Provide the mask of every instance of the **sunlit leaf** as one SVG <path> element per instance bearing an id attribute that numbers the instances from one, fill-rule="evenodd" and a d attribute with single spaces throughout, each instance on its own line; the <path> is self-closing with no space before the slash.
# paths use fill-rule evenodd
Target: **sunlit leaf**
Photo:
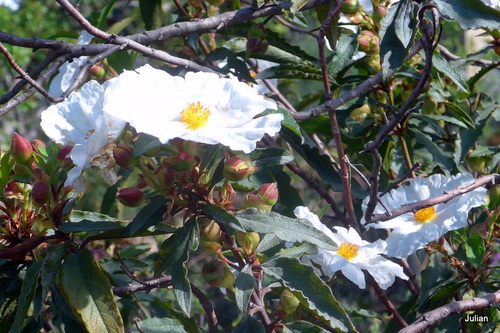
<path id="1" fill-rule="evenodd" d="M 471 29 L 473 30 L 481 28 L 488 28 L 493 30 L 500 28 L 500 11 L 491 7 L 485 5 L 482 1 L 476 0 L 434 0 L 434 2 L 437 6 L 441 15 L 456 21 L 459 23 L 462 29 Z"/>
<path id="2" fill-rule="evenodd" d="M 252 265 L 246 265 L 239 273 L 236 278 L 235 283 L 235 297 L 237 305 L 244 316 L 247 311 L 250 300 L 256 281 L 252 271 Z"/>

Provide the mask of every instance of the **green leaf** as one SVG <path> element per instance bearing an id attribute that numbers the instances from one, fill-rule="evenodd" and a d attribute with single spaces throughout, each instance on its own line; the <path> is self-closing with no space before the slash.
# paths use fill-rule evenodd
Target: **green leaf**
<path id="1" fill-rule="evenodd" d="M 294 219 L 272 212 L 266 212 L 253 208 L 237 212 L 235 215 L 246 231 L 252 231 L 263 234 L 273 233 L 282 240 L 290 242 L 305 242 L 316 245 L 324 249 L 335 251 L 337 248 L 331 239 L 322 232 L 313 227 L 308 221 L 299 219 Z"/>
<path id="2" fill-rule="evenodd" d="M 337 49 L 329 65 L 329 73 L 332 77 L 336 77 L 339 73 L 343 72 L 346 67 L 347 66 L 352 63 L 352 59 L 358 48 L 357 34 L 342 34 L 339 38 L 337 45 Z"/>
<path id="3" fill-rule="evenodd" d="M 482 264 L 485 251 L 484 240 L 479 234 L 475 233 L 470 235 L 467 239 L 466 243 L 464 243 L 465 252 L 468 259 L 471 264 L 476 268 L 477 268 Z"/>
<path id="4" fill-rule="evenodd" d="M 460 89 L 466 93 L 470 93 L 467 82 L 465 80 L 454 68 L 449 61 L 445 60 L 442 56 L 438 54 L 434 54 L 432 58 L 433 60 L 433 64 L 437 70 L 445 75 L 451 79 Z"/>
<path id="5" fill-rule="evenodd" d="M 462 122 L 469 128 L 471 129 L 475 129 L 475 125 L 474 122 L 468 114 L 461 108 L 457 105 L 453 103 L 447 103 L 449 102 L 445 103 L 448 109 Z"/>
<path id="6" fill-rule="evenodd" d="M 174 319 L 183 324 L 185 330 L 190 333 L 198 333 L 199 331 L 196 321 L 192 316 L 185 316 L 182 312 L 178 311 L 173 307 L 172 302 L 173 301 L 163 301 L 159 299 L 155 299 L 154 304 L 158 305 L 168 310 Z"/>
<path id="7" fill-rule="evenodd" d="M 415 115 L 412 117 L 426 121 L 426 118 L 436 121 L 444 121 L 449 123 L 454 124 L 462 128 L 468 128 L 468 126 L 461 121 L 455 118 L 448 116 L 444 115 L 430 114 L 427 115 L 425 114 L 421 115 Z"/>
<path id="8" fill-rule="evenodd" d="M 48 246 L 46 255 L 40 272 L 41 276 L 42 296 L 41 298 L 43 303 L 46 300 L 47 296 L 53 285 L 60 268 L 62 259 L 67 254 L 67 248 L 68 244 L 65 243 L 61 244 Z"/>
<path id="9" fill-rule="evenodd" d="M 408 40 L 408 31 L 404 32 L 397 31 L 402 28 L 403 23 L 401 23 L 404 15 L 410 15 L 412 18 L 412 29 L 409 31 L 412 35 L 409 41 L 413 41 L 413 37 L 416 32 L 416 20 L 415 20 L 417 5 L 407 5 L 408 0 L 404 0 L 388 8 L 386 15 L 381 19 L 381 27 L 379 32 L 380 36 L 380 53 L 383 76 L 384 81 L 391 77 L 403 64 L 409 50 L 413 43 L 408 43 L 406 46 L 400 39 L 400 34 L 405 42 Z"/>
<path id="10" fill-rule="evenodd" d="M 16 313 L 14 318 L 14 322 L 10 331 L 10 333 L 18 333 L 20 332 L 32 301 L 35 294 L 35 290 L 38 288 L 39 284 L 40 270 L 42 267 L 44 261 L 43 260 L 32 263 L 26 271 L 23 281 L 20 294 L 18 299 L 18 303 Z"/>
<path id="11" fill-rule="evenodd" d="M 139 232 L 145 230 L 154 225 L 158 223 L 164 219 L 164 214 L 167 209 L 166 205 L 168 200 L 162 197 L 154 200 L 146 206 L 142 208 L 139 212 L 134 218 L 131 223 L 127 225 L 127 226 L 123 232 L 123 237 L 129 237 L 133 236 Z"/>
<path id="12" fill-rule="evenodd" d="M 253 164 L 257 167 L 269 167 L 275 165 L 283 165 L 292 162 L 294 158 L 293 154 L 287 150 L 279 148 L 257 148 L 251 153 L 247 155 L 253 160 Z"/>
<path id="13" fill-rule="evenodd" d="M 292 182 L 290 176 L 284 171 L 282 166 L 274 166 L 269 169 L 271 172 L 277 183 L 278 187 L 279 196 L 277 204 L 274 205 L 273 209 L 277 212 L 283 215 L 291 217 L 295 217 L 293 210 L 298 206 L 305 206 L 300 195 L 297 190 L 291 184 Z"/>
<path id="14" fill-rule="evenodd" d="M 67 255 L 61 267 L 61 271 L 60 275 L 61 283 L 60 287 L 66 301 L 71 308 L 73 312 L 89 333 L 120 333 L 124 331 L 124 327 L 121 316 L 113 295 L 111 285 L 105 275 L 99 268 L 93 257 L 93 254 L 88 250 L 85 250 Z"/>
<path id="15" fill-rule="evenodd" d="M 135 21 L 138 17 L 137 15 L 132 15 L 130 16 L 125 18 L 118 22 L 114 24 L 108 29 L 108 33 L 113 34 L 118 34 L 127 27 Z"/>
<path id="16" fill-rule="evenodd" d="M 400 7 L 397 12 L 397 16 L 395 22 L 395 31 L 398 38 L 406 49 L 409 46 L 415 33 L 417 25 L 416 13 L 415 9 L 411 0 L 402 0 L 400 3 Z"/>
<path id="17" fill-rule="evenodd" d="M 486 28 L 494 30 L 500 28 L 500 11 L 491 7 L 485 5 L 482 1 L 476 0 L 434 0 L 434 2 L 437 6 L 441 15 L 457 21 L 462 29 L 466 30 L 470 29 L 474 30 L 482 28 Z"/>
<path id="18" fill-rule="evenodd" d="M 162 7 L 162 0 L 139 0 L 139 4 L 142 18 L 145 24 L 146 30 L 156 29 L 162 26 L 162 18 L 163 14 Z"/>
<path id="19" fill-rule="evenodd" d="M 232 333 L 265 333 L 266 331 L 264 325 L 255 319 L 250 316 L 247 316 L 246 318 L 239 322 L 237 326 L 232 330 Z"/>
<path id="20" fill-rule="evenodd" d="M 129 224 L 125 222 L 101 222 L 83 221 L 81 222 L 73 223 L 69 222 L 61 224 L 59 230 L 65 233 L 78 232 L 83 232 L 100 231 L 111 230 L 122 229 Z"/>
<path id="21" fill-rule="evenodd" d="M 178 321 L 174 319 L 170 318 L 149 318 L 142 320 L 138 321 L 138 327 L 139 328 L 135 327 L 130 331 L 136 333 L 166 333 L 164 332 L 173 333 L 185 333 L 187 332 L 182 324 Z"/>
<path id="22" fill-rule="evenodd" d="M 289 247 L 282 249 L 279 253 L 278 252 L 274 258 L 280 257 L 293 258 L 300 259 L 305 253 L 310 254 L 317 254 L 318 250 L 316 246 L 315 246 L 311 244 L 305 243 L 297 246 Z"/>
<path id="23" fill-rule="evenodd" d="M 418 143 L 423 145 L 430 152 L 433 157 L 433 162 L 441 168 L 445 173 L 449 174 L 456 166 L 455 162 L 452 157 L 448 156 L 449 154 L 441 149 L 428 135 L 424 134 L 418 129 L 409 128 L 408 130 L 416 140 Z"/>
<path id="24" fill-rule="evenodd" d="M 235 297 L 237 305 L 244 316 L 247 311 L 250 300 L 256 281 L 252 271 L 252 265 L 247 264 L 239 273 L 235 281 Z"/>
<path id="25" fill-rule="evenodd" d="M 262 238 L 260 242 L 255 251 L 256 253 L 260 253 L 268 250 L 274 247 L 279 245 L 282 241 L 274 234 L 265 234 Z"/>
<path id="26" fill-rule="evenodd" d="M 291 0 L 292 4 L 290 8 L 290 12 L 293 14 L 295 14 L 300 11 L 301 8 L 306 4 L 307 4 L 308 0 Z"/>
<path id="27" fill-rule="evenodd" d="M 310 80 L 322 81 L 322 75 L 321 70 L 311 65 L 307 64 L 280 64 L 280 65 L 268 68 L 261 72 L 256 75 L 254 79 L 272 79 L 277 78 L 281 79 Z M 332 84 L 336 84 L 333 78 L 330 77 L 329 80 Z"/>
<path id="28" fill-rule="evenodd" d="M 118 221 L 117 219 L 105 214 L 87 211 L 74 210 L 71 215 L 69 219 L 72 222 L 90 221 L 93 222 L 114 221 Z"/>
<path id="29" fill-rule="evenodd" d="M 162 144 L 158 138 L 154 136 L 147 134 L 143 133 L 139 133 L 132 152 L 132 157 L 135 158 L 139 157 L 147 153 L 151 150 L 157 148 L 159 148 Z"/>
<path id="30" fill-rule="evenodd" d="M 263 116 L 268 114 L 277 113 L 282 114 L 284 118 L 281 122 L 282 126 L 287 128 L 301 138 L 302 142 L 304 138 L 303 137 L 301 131 L 300 126 L 290 114 L 287 110 L 278 107 L 278 109 L 276 110 L 269 109 L 259 114 L 259 116 Z"/>
<path id="31" fill-rule="evenodd" d="M 116 0 L 111 0 L 104 5 L 99 13 L 98 21 L 96 25 L 99 29 L 103 30 L 106 29 L 107 25 L 108 16 L 114 6 L 116 2 Z"/>
<path id="32" fill-rule="evenodd" d="M 288 323 L 283 327 L 283 333 L 301 333 L 305 332 L 312 333 L 326 333 L 330 332 L 326 330 L 309 322 L 305 321 L 296 321 Z"/>
<path id="33" fill-rule="evenodd" d="M 245 232 L 245 230 L 237 218 L 236 218 L 221 207 L 213 205 L 205 205 L 201 207 L 202 212 L 208 217 L 222 224 L 227 225 L 236 230 Z"/>
<path id="34" fill-rule="evenodd" d="M 321 317 L 333 328 L 342 330 L 344 332 L 354 332 L 356 331 L 345 311 L 340 305 L 333 295 L 330 288 L 316 275 L 312 267 L 304 265 L 297 259 L 287 258 L 278 258 L 267 262 L 262 265 L 264 272 L 281 281 L 287 287 L 294 291 L 300 292 L 303 297 L 299 297 L 302 305 L 306 305 Z"/>

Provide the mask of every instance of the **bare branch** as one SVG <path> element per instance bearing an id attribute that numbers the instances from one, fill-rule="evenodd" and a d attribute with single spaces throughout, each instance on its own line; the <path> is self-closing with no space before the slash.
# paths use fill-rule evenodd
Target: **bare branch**
<path id="1" fill-rule="evenodd" d="M 214 333 L 218 332 L 218 320 L 216 315 L 212 304 L 209 298 L 199 289 L 192 283 L 190 283 L 190 287 L 192 292 L 199 300 L 202 307 L 207 315 L 207 319 L 210 333 Z"/>
<path id="2" fill-rule="evenodd" d="M 442 306 L 438 308 L 426 313 L 416 321 L 410 325 L 399 331 L 399 333 L 418 333 L 423 332 L 428 328 L 438 323 L 445 318 L 457 314 L 467 312 L 467 311 L 478 310 L 490 307 L 500 303 L 500 291 L 481 297 L 476 297 L 471 299 L 463 300 Z"/>

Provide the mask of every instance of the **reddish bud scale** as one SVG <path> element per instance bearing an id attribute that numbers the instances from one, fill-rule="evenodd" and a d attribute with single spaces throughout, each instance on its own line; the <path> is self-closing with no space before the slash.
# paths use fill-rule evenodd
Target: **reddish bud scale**
<path id="1" fill-rule="evenodd" d="M 25 165 L 29 163 L 33 152 L 33 148 L 31 143 L 25 138 L 14 132 L 11 144 L 11 153 L 15 161 L 21 164 Z"/>
<path id="2" fill-rule="evenodd" d="M 144 195 L 138 188 L 132 187 L 133 188 L 129 188 L 121 189 L 116 196 L 119 201 L 124 205 L 128 207 L 136 207 L 140 205 L 143 201 L 144 199 Z"/>
<path id="3" fill-rule="evenodd" d="M 50 193 L 50 189 L 48 185 L 43 182 L 39 182 L 34 184 L 32 190 L 31 195 L 34 202 L 39 205 L 43 205 L 44 204 L 48 201 Z"/>

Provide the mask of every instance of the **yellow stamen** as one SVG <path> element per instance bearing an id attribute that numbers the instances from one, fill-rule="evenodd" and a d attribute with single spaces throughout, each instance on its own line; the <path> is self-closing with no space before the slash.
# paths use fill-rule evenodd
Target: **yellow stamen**
<path id="1" fill-rule="evenodd" d="M 350 260 L 357 256 L 359 247 L 357 245 L 350 243 L 342 243 L 339 247 L 337 253 L 338 255 L 342 256 L 348 260 Z"/>
<path id="2" fill-rule="evenodd" d="M 421 224 L 434 220 L 436 213 L 436 209 L 432 206 L 430 207 L 424 208 L 417 211 L 414 214 L 415 221 Z"/>
<path id="3" fill-rule="evenodd" d="M 210 110 L 199 102 L 195 103 L 190 103 L 180 114 L 181 116 L 180 121 L 184 123 L 189 130 L 195 130 L 200 128 L 206 125 L 208 121 L 209 116 L 211 115 Z"/>

